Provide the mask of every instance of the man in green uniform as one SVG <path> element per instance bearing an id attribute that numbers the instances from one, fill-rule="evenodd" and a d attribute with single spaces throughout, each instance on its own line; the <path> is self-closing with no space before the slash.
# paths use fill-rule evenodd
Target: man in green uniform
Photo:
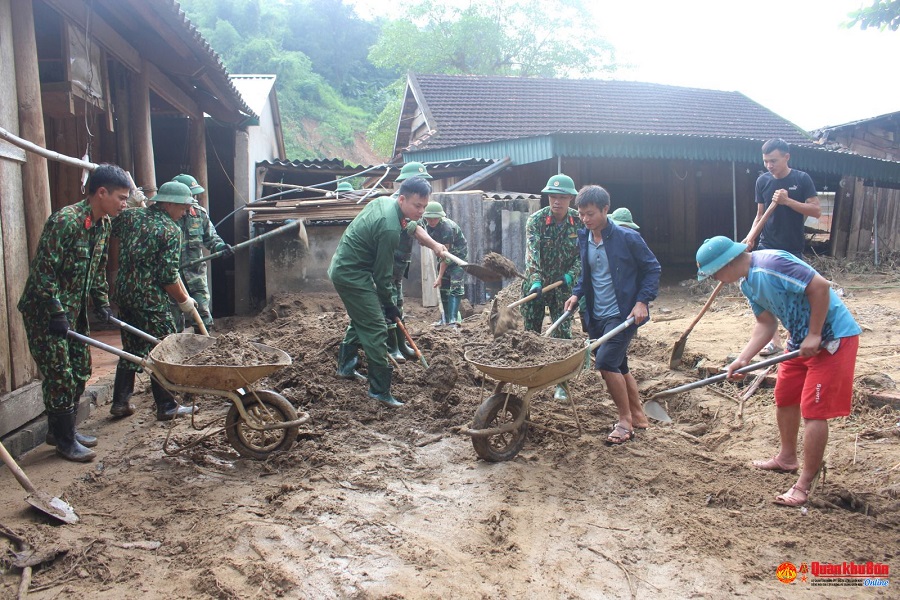
<path id="1" fill-rule="evenodd" d="M 233 249 L 217 233 L 209 217 L 207 210 L 200 205 L 195 197 L 205 191 L 193 176 L 181 173 L 172 179 L 189 187 L 193 198 L 193 202 L 178 223 L 182 232 L 181 265 L 185 265 L 202 257 L 204 247 L 211 252 L 225 251 L 224 257 L 233 255 Z M 190 267 L 182 267 L 181 274 L 188 292 L 197 303 L 199 313 L 204 324 L 208 330 L 212 328 L 213 322 L 210 310 L 210 295 L 208 287 L 207 268 L 208 262 L 205 261 Z M 184 314 L 172 304 L 172 313 L 176 323 L 176 331 L 182 331 L 185 327 Z"/>
<path id="2" fill-rule="evenodd" d="M 433 201 L 429 202 L 420 225 L 425 226 L 427 233 L 437 242 L 445 245 L 451 253 L 464 261 L 468 259 L 467 241 L 459 225 L 447 217 L 440 203 Z M 458 323 L 459 306 L 462 298 L 465 294 L 464 281 L 465 272 L 461 267 L 449 259 L 444 258 L 440 262 L 439 272 L 434 287 L 440 287 L 441 302 L 443 307 L 444 320 L 439 321 L 436 325 Z"/>
<path id="3" fill-rule="evenodd" d="M 107 248 L 111 226 L 110 219 L 124 210 L 129 196 L 130 182 L 125 172 L 117 165 L 101 164 L 90 176 L 87 198 L 75 204 L 64 207 L 49 217 L 43 230 L 18 307 L 22 314 L 30 350 L 43 378 L 42 390 L 49 428 L 47 442 L 56 446 L 56 453 L 69 460 L 83 462 L 91 461 L 96 454 L 88 448 L 96 445 L 97 438 L 76 432 L 77 406 L 91 372 L 90 349 L 82 342 L 68 341 L 66 333 L 70 328 L 84 335 L 90 334 L 86 311 L 89 297 L 99 319 L 108 321 L 110 314 L 106 274 Z"/>
<path id="4" fill-rule="evenodd" d="M 351 321 L 339 350 L 337 374 L 341 378 L 366 380 L 356 369 L 360 345 L 366 354 L 368 369 L 368 395 L 390 407 L 400 407 L 403 403 L 391 396 L 392 367 L 388 364 L 386 320 L 393 321 L 402 314 L 393 300 L 391 279 L 393 272 L 394 254 L 400 239 L 400 232 L 406 230 L 416 236 L 417 223 L 426 208 L 431 190 L 430 184 L 423 178 L 416 177 L 403 182 L 397 197 L 380 197 L 368 203 L 346 229 L 332 258 L 328 274 L 343 302 Z M 423 240 L 419 241 L 441 256 L 447 248 L 429 239 Z"/>
<path id="5" fill-rule="evenodd" d="M 178 272 L 182 247 L 179 221 L 192 204 L 190 188 L 182 183 L 172 181 L 162 184 L 152 206 L 128 210 L 114 221 L 112 234 L 118 245 L 119 266 L 114 295 L 122 320 L 159 339 L 175 332 L 175 324 L 169 309 L 170 298 L 175 302 L 183 313 L 190 314 L 196 305 L 181 283 Z M 134 389 L 135 373 L 142 370 L 140 366 L 121 358 L 117 366 L 111 413 L 115 418 L 134 414 L 135 408 L 129 401 Z M 178 415 L 191 414 L 194 408 L 179 406 L 174 396 L 159 383 L 151 373 L 151 388 L 157 411 L 157 420 L 169 420 Z M 122 329 L 121 336 L 124 351 L 139 356 L 146 356 L 152 348 L 153 344 Z"/>
<path id="6" fill-rule="evenodd" d="M 559 174 L 550 178 L 542 193 L 548 195 L 549 205 L 530 215 L 526 224 L 526 268 L 522 288 L 522 297 L 535 293 L 538 297 L 520 306 L 526 329 L 540 334 L 545 315 L 545 307 L 549 307 L 551 319 L 556 321 L 564 311 L 564 304 L 571 294 L 573 284 L 580 274 L 581 266 L 579 258 L 577 232 L 583 226 L 577 212 L 569 206 L 577 193 L 572 179 L 564 174 Z M 553 332 L 553 337 L 571 339 L 571 320 L 566 320 Z M 563 280 L 563 285 L 543 295 L 542 288 L 559 280 Z M 557 386 L 554 397 L 563 400 L 567 397 L 564 387 Z"/>
<path id="7" fill-rule="evenodd" d="M 392 298 L 393 303 L 400 309 L 402 315 L 404 302 L 403 293 L 403 279 L 407 278 L 412 256 L 413 237 L 405 231 L 401 231 L 400 239 L 397 249 L 394 254 L 394 264 L 392 280 L 393 289 Z M 388 325 L 388 343 L 389 353 L 394 360 L 401 364 L 415 357 L 415 352 L 406 342 L 404 336 L 399 332 L 395 323 L 391 322 Z M 425 166 L 418 162 L 410 162 L 403 166 L 395 182 L 402 185 L 403 181 L 413 177 L 418 177 L 428 180 L 432 179 Z M 391 197 L 396 199 L 399 194 L 399 189 Z"/>

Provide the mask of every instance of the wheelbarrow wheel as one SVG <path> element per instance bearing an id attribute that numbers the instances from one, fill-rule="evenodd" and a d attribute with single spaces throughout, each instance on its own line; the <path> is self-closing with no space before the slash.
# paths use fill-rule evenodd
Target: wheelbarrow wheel
<path id="1" fill-rule="evenodd" d="M 492 429 L 514 421 L 521 415 L 525 407 L 521 397 L 500 393 L 487 398 L 477 410 L 473 419 L 473 429 Z M 515 457 L 523 447 L 528 427 L 527 423 L 523 423 L 518 429 L 510 432 L 488 436 L 473 436 L 472 441 L 475 452 L 480 458 L 492 462 L 508 461 Z M 506 406 L 504 412 L 504 402 Z"/>
<path id="2" fill-rule="evenodd" d="M 298 436 L 298 426 L 265 430 L 257 430 L 252 428 L 242 419 L 237 407 L 233 403 L 226 416 L 225 431 L 228 441 L 241 456 L 248 458 L 265 459 L 273 452 L 290 449 Z M 244 408 L 254 425 L 266 425 L 289 422 L 298 419 L 296 411 L 289 401 L 279 394 L 268 390 L 261 390 L 244 394 L 241 398 Z"/>

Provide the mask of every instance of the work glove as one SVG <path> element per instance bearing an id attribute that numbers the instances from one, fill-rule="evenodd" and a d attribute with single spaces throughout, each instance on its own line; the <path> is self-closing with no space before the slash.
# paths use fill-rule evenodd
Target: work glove
<path id="1" fill-rule="evenodd" d="M 571 289 L 573 285 L 574 281 L 574 279 L 572 275 L 568 273 L 566 273 L 565 275 L 564 273 L 562 280 L 565 286 L 566 286 Z"/>
<path id="2" fill-rule="evenodd" d="M 532 285 L 527 295 L 530 295 L 536 293 L 537 295 L 533 300 L 540 300 L 542 297 L 542 284 L 539 280 Z"/>
<path id="3" fill-rule="evenodd" d="M 179 309 L 185 314 L 191 314 L 198 306 L 197 302 L 189 296 L 186 300 L 178 304 Z"/>
<path id="4" fill-rule="evenodd" d="M 223 255 L 223 257 L 230 257 L 234 255 L 234 248 L 230 244 L 226 244 L 222 249 Z"/>
<path id="5" fill-rule="evenodd" d="M 109 305 L 102 305 L 94 308 L 94 314 L 98 321 L 106 323 L 110 323 L 112 318 L 114 318 L 114 315 Z"/>
<path id="6" fill-rule="evenodd" d="M 383 305 L 383 310 L 385 318 L 388 322 L 393 323 L 397 320 L 401 318 L 402 314 L 400 310 L 396 305 L 391 303 Z"/>
<path id="7" fill-rule="evenodd" d="M 49 333 L 62 337 L 65 337 L 67 332 L 70 328 L 66 314 L 64 313 L 58 313 L 51 315 L 48 324 L 48 329 Z"/>

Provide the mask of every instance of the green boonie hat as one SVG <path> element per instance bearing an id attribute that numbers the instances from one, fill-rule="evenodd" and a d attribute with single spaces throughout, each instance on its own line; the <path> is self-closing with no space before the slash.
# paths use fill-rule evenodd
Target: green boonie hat
<path id="1" fill-rule="evenodd" d="M 576 196 L 577 194 L 574 182 L 572 178 L 560 173 L 550 178 L 541 193 L 544 194 L 560 194 Z"/>
<path id="2" fill-rule="evenodd" d="M 170 181 L 161 185 L 157 194 L 152 199 L 153 202 L 158 203 L 163 202 L 175 204 L 191 205 L 193 201 L 190 188 L 185 184 L 175 181 Z"/>
<path id="3" fill-rule="evenodd" d="M 442 207 L 440 203 L 436 201 L 430 201 L 427 205 L 425 212 L 423 214 L 423 218 L 442 218 L 446 217 L 446 214 Z"/>
<path id="4" fill-rule="evenodd" d="M 340 182 L 337 186 L 336 191 L 340 192 L 349 191 L 354 191 L 354 189 L 351 183 L 344 181 L 345 182 Z"/>
<path id="5" fill-rule="evenodd" d="M 746 244 L 733 241 L 726 236 L 716 236 L 705 241 L 698 250 L 696 254 L 696 259 L 698 270 L 698 280 L 701 281 L 713 275 L 728 264 L 738 256 L 748 249 Z"/>
<path id="6" fill-rule="evenodd" d="M 194 177 L 188 174 L 180 174 L 174 177 L 172 181 L 178 182 L 188 186 L 192 195 L 196 195 L 204 192 L 205 190 L 197 181 Z"/>
<path id="7" fill-rule="evenodd" d="M 404 165 L 401 169 L 401 171 L 395 181 L 402 181 L 412 177 L 418 176 L 427 179 L 432 179 L 423 163 L 417 162 L 411 162 Z"/>
<path id="8" fill-rule="evenodd" d="M 641 228 L 633 221 L 631 212 L 628 208 L 620 207 L 614 211 L 609 216 L 616 224 L 633 229 L 637 230 Z"/>

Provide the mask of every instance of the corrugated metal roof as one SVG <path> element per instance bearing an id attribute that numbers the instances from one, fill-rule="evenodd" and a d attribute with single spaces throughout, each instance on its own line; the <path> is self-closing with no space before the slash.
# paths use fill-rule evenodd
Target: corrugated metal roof
<path id="1" fill-rule="evenodd" d="M 280 167 L 285 169 L 308 170 L 355 171 L 367 171 L 366 175 L 373 176 L 383 174 L 385 169 L 389 167 L 393 170 L 399 171 L 401 164 L 389 165 L 385 164 L 379 165 L 354 165 L 337 158 L 325 158 L 327 159 L 285 160 L 269 160 L 257 162 L 258 166 Z M 470 168 L 481 168 L 493 163 L 495 159 L 483 158 L 470 158 L 471 154 L 450 159 L 440 159 L 433 161 L 426 161 L 429 172 L 453 169 Z"/>
<path id="2" fill-rule="evenodd" d="M 264 110 L 276 81 L 276 75 L 238 74 L 234 74 L 229 76 L 232 82 L 246 103 L 256 115 L 261 115 Z"/>

